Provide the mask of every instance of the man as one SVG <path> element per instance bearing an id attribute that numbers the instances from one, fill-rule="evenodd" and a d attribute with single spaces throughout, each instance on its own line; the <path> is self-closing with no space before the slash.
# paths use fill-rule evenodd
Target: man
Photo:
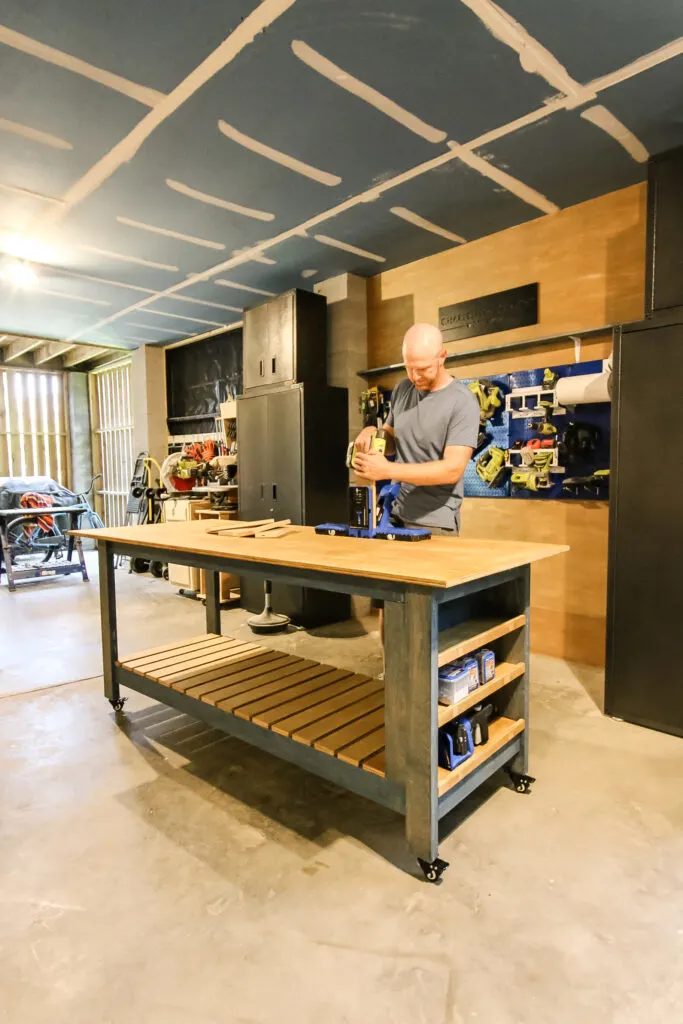
<path id="1" fill-rule="evenodd" d="M 459 531 L 460 511 L 464 493 L 462 477 L 476 445 L 479 426 L 479 404 L 472 392 L 445 370 L 446 353 L 441 332 L 432 325 L 420 323 L 408 329 L 403 341 L 403 356 L 408 379 L 401 381 L 394 390 L 391 412 L 384 427 L 388 435 L 387 454 L 397 454 L 396 463 L 370 450 L 375 428 L 366 426 L 357 439 L 354 466 L 360 476 L 372 481 L 391 479 L 401 483 L 398 499 L 394 504 L 393 514 L 402 525 L 426 527 L 435 534 L 456 537 Z"/>

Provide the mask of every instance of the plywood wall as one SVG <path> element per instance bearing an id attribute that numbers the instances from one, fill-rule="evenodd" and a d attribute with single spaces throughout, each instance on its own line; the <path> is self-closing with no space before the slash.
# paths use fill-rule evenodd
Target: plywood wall
<path id="1" fill-rule="evenodd" d="M 411 324 L 420 321 L 437 323 L 439 307 L 533 282 L 539 282 L 539 324 L 448 345 L 451 352 L 473 347 L 588 330 L 641 318 L 644 308 L 645 222 L 645 185 L 636 185 L 398 268 L 369 279 L 369 309 L 368 366 L 379 366 L 400 361 L 402 335 Z"/>
<path id="2" fill-rule="evenodd" d="M 595 329 L 607 325 L 641 318 L 644 310 L 645 254 L 645 185 L 628 188 L 371 278 L 368 291 L 368 366 L 379 366 L 401 361 L 401 339 L 406 329 L 416 321 L 438 322 L 438 307 L 531 282 L 539 281 L 539 325 L 449 344 L 449 352 Z M 606 601 L 608 509 L 607 502 L 535 501 L 467 498 L 463 506 L 461 532 L 466 537 L 545 541 L 570 545 L 570 552 L 532 567 L 532 650 L 594 665 L 604 665 Z M 607 331 L 576 346 L 571 340 L 468 357 L 449 368 L 460 377 L 481 376 L 564 363 L 604 358 L 611 352 L 611 333 Z M 390 373 L 379 381 L 392 386 L 402 375 Z"/>

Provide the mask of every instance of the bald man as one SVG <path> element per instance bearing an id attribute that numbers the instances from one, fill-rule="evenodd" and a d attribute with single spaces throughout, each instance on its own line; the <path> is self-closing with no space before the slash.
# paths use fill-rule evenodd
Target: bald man
<path id="1" fill-rule="evenodd" d="M 434 533 L 457 537 L 460 523 L 460 510 L 464 493 L 462 476 L 476 446 L 479 426 L 479 404 L 473 393 L 445 369 L 446 352 L 441 332 L 432 325 L 419 323 L 408 329 L 403 341 L 403 356 L 408 378 L 400 382 L 393 392 L 391 412 L 384 427 L 389 435 L 387 454 L 396 454 L 396 463 L 370 450 L 375 428 L 366 426 L 357 439 L 354 467 L 361 476 L 373 481 L 391 479 L 402 483 L 393 513 L 399 525 L 427 527 Z"/>

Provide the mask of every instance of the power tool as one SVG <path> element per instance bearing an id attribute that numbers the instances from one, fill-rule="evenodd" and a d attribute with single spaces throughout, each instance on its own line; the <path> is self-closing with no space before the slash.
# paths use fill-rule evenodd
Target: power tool
<path id="1" fill-rule="evenodd" d="M 495 414 L 502 404 L 501 396 L 501 388 L 488 379 L 479 379 L 469 382 L 467 386 L 478 400 L 480 411 L 480 423 L 476 451 L 480 451 L 489 440 L 489 436 L 486 431 L 486 424 Z"/>
<path id="2" fill-rule="evenodd" d="M 374 500 L 374 487 L 365 485 L 352 485 L 349 490 L 349 523 L 324 523 L 315 527 L 315 533 L 330 536 L 345 536 L 403 541 L 419 541 L 431 538 L 431 531 L 425 528 L 410 528 L 395 525 L 391 520 L 392 507 L 400 489 L 400 483 L 391 483 L 384 486 L 379 493 L 376 511 Z"/>
<path id="3" fill-rule="evenodd" d="M 359 407 L 364 426 L 377 426 L 378 422 L 385 421 L 390 410 L 392 391 L 379 387 L 371 387 L 362 392 L 359 399 Z"/>
<path id="4" fill-rule="evenodd" d="M 569 477 L 563 481 L 563 489 L 578 496 L 582 489 L 599 496 L 601 493 L 606 494 L 609 488 L 610 469 L 596 470 L 592 475 Z"/>
<path id="5" fill-rule="evenodd" d="M 477 475 L 487 484 L 489 488 L 494 488 L 500 486 L 503 482 L 507 471 L 506 460 L 506 452 L 502 449 L 496 446 L 492 446 L 485 450 L 480 456 L 476 463 L 475 468 Z"/>
<path id="6" fill-rule="evenodd" d="M 388 434 L 384 428 L 378 429 L 373 437 L 370 447 L 370 451 L 383 455 L 386 453 Z M 354 469 L 354 460 L 357 453 L 355 442 L 351 441 L 347 447 L 346 465 L 348 469 Z"/>

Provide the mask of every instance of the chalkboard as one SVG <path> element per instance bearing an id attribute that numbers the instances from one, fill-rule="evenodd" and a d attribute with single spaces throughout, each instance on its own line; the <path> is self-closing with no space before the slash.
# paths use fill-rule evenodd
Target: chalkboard
<path id="1" fill-rule="evenodd" d="M 220 403 L 236 397 L 242 391 L 242 330 L 235 330 L 198 342 L 166 351 L 167 411 L 169 434 L 174 435 L 195 433 L 207 433 L 215 431 L 215 418 L 219 413 Z"/>

